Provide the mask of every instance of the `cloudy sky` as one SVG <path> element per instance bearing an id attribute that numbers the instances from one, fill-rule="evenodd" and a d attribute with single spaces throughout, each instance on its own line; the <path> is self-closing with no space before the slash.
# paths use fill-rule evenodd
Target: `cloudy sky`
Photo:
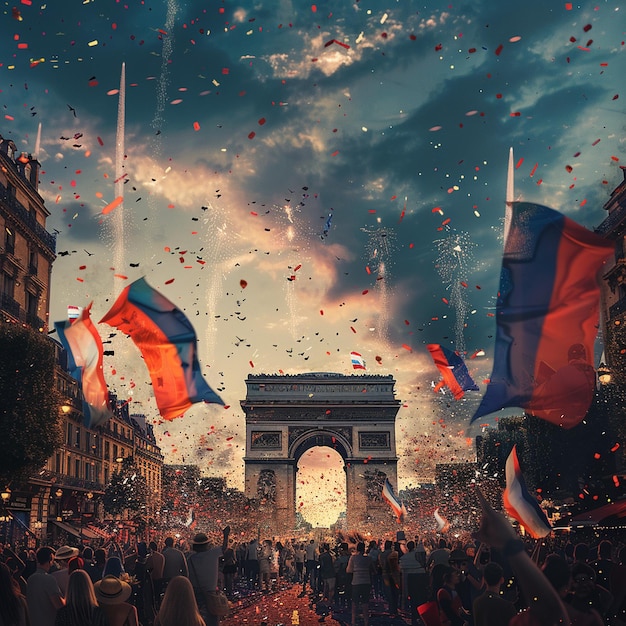
<path id="1" fill-rule="evenodd" d="M 400 488 L 432 477 L 433 462 L 472 458 L 469 419 L 491 371 L 495 305 L 501 253 L 508 148 L 515 148 L 516 197 L 557 208 L 591 229 L 604 219 L 603 205 L 622 177 L 626 120 L 620 84 L 626 72 L 622 1 L 400 2 L 212 2 L 165 0 L 47 2 L 25 0 L 4 6 L 0 52 L 0 88 L 4 113 L 0 133 L 28 152 L 36 152 L 38 124 L 43 125 L 38 155 L 42 168 L 40 191 L 51 213 L 47 229 L 57 233 L 57 259 L 54 266 L 51 321 L 64 319 L 67 305 L 93 304 L 93 317 L 100 320 L 124 285 L 141 276 L 185 311 L 197 331 L 202 371 L 230 408 L 195 406 L 181 420 L 156 426 L 168 462 L 197 462 L 205 473 L 226 475 L 230 484 L 242 488 L 245 426 L 240 406 L 248 373 L 351 372 L 350 350 L 362 353 L 369 373 L 394 374 L 402 406 L 398 418 Z M 101 324 L 101 335 L 115 355 L 105 359 L 108 386 L 151 420 L 159 421 L 146 371 L 132 343 Z M 438 376 L 424 345 L 437 342 L 467 354 L 469 370 L 482 389 L 459 402 L 431 390 Z M 121 67 L 126 64 L 124 160 L 115 157 Z M 323 465 L 341 465 L 323 451 L 304 482 L 332 481 Z M 123 188 L 124 205 L 109 209 Z"/>

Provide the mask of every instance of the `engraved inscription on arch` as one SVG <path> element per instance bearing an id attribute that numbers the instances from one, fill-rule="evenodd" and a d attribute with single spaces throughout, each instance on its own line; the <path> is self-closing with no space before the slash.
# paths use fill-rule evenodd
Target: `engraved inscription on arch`
<path id="1" fill-rule="evenodd" d="M 359 448 L 363 450 L 388 450 L 391 448 L 390 433 L 388 432 L 359 432 Z"/>

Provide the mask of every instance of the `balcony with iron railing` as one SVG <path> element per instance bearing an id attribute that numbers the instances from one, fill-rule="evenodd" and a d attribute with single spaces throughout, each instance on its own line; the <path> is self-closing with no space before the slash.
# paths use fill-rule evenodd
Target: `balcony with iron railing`
<path id="1" fill-rule="evenodd" d="M 28 211 L 13 195 L 9 193 L 6 187 L 0 183 L 0 202 L 7 206 L 17 218 L 27 226 L 53 254 L 56 252 L 56 236 L 50 233 L 37 221 L 35 216 Z"/>
<path id="2" fill-rule="evenodd" d="M 42 330 L 46 328 L 47 324 L 43 319 L 39 318 L 36 314 L 25 311 L 15 299 L 9 295 L 4 293 L 0 295 L 0 311 L 4 312 L 17 321 L 25 323 L 37 330 Z"/>

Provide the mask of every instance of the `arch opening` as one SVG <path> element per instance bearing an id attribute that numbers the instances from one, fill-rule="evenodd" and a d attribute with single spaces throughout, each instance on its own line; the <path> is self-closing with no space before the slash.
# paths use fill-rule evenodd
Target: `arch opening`
<path id="1" fill-rule="evenodd" d="M 301 515 L 303 519 L 314 527 L 328 528 L 346 514 L 347 502 L 346 476 L 344 459 L 338 451 L 327 446 L 310 446 L 304 450 L 297 461 L 296 488 L 296 513 Z"/>

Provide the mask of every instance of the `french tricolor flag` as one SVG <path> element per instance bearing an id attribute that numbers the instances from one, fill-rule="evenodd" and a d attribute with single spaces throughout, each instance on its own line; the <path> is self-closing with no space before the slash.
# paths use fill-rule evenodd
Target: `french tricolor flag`
<path id="1" fill-rule="evenodd" d="M 597 276 L 614 250 L 614 242 L 603 238 L 553 209 L 535 204 L 515 202 L 511 207 L 510 225 L 505 243 L 496 313 L 496 339 L 492 374 L 484 396 L 472 421 L 506 407 L 522 407 L 540 418 L 565 428 L 571 428 L 581 422 L 590 407 L 595 389 L 596 379 L 593 364 L 594 345 L 599 317 L 600 289 Z"/>
<path id="2" fill-rule="evenodd" d="M 404 504 L 398 499 L 388 478 L 386 478 L 383 486 L 382 495 L 383 499 L 387 501 L 396 516 L 398 522 L 401 522 L 407 514 L 407 511 Z"/>
<path id="3" fill-rule="evenodd" d="M 129 335 L 142 354 L 150 375 L 157 406 L 162 417 L 168 421 L 181 416 L 196 402 L 224 404 L 220 397 L 212 390 L 203 378 L 197 356 L 197 338 L 192 325 L 181 310 L 141 278 L 126 287 L 100 323 L 106 323 Z"/>
<path id="4" fill-rule="evenodd" d="M 471 390 L 478 391 L 479 388 L 471 377 L 463 360 L 458 354 L 438 344 L 428 344 L 427 348 L 431 354 L 434 362 L 442 376 L 442 381 L 435 388 L 435 393 L 444 386 L 448 387 L 457 401 L 463 398 L 465 390 Z"/>
<path id="5" fill-rule="evenodd" d="M 353 369 L 359 369 L 366 370 L 365 362 L 361 354 L 353 351 L 349 354 L 351 354 L 351 360 Z"/>
<path id="6" fill-rule="evenodd" d="M 548 535 L 552 529 L 547 517 L 535 498 L 528 492 L 521 470 L 515 445 L 507 459 L 505 468 L 506 480 L 506 486 L 503 496 L 504 507 L 508 514 L 519 522 L 533 538 L 542 538 Z"/>
<path id="7" fill-rule="evenodd" d="M 68 355 L 68 366 L 70 373 L 80 384 L 83 396 L 83 407 L 84 419 L 86 426 L 92 428 L 104 422 L 113 415 L 109 403 L 109 396 L 103 373 L 103 344 L 95 326 L 90 317 L 91 302 L 87 307 L 81 309 L 77 318 L 55 323 L 55 327 L 60 340 Z"/>

